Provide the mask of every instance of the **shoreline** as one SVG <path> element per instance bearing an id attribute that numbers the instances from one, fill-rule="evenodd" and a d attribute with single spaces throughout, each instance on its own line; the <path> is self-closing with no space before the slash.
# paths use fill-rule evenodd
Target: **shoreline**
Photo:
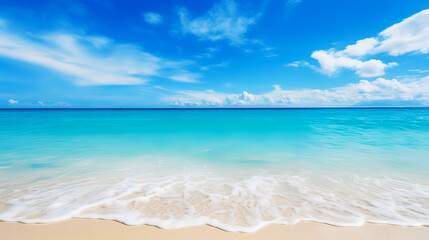
<path id="1" fill-rule="evenodd" d="M 126 240 L 149 239 L 181 239 L 185 240 L 202 239 L 226 239 L 235 240 L 248 239 L 259 240 L 268 239 L 272 240 L 281 239 L 310 239 L 315 240 L 322 239 L 339 240 L 346 239 L 350 240 L 367 239 L 390 239 L 410 239 L 417 240 L 429 238 L 429 226 L 415 227 L 384 224 L 367 223 L 358 227 L 345 227 L 313 222 L 302 222 L 291 225 L 283 225 L 275 224 L 269 225 L 253 233 L 231 232 L 207 225 L 181 228 L 177 229 L 164 229 L 154 226 L 146 225 L 130 226 L 114 220 L 90 219 L 74 219 L 53 223 L 43 223 L 31 224 L 16 222 L 4 222 L 0 221 L 0 238 L 10 240 L 22 240 L 26 239 L 39 240 L 54 240 L 58 239 L 67 240 L 71 239 L 88 240 L 101 239 L 105 240 L 122 239 Z"/>

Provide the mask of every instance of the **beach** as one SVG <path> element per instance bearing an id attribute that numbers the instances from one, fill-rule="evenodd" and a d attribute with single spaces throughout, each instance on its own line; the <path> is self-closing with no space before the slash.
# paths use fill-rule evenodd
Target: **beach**
<path id="1" fill-rule="evenodd" d="M 308 222 L 291 225 L 269 225 L 254 233 L 229 232 L 213 227 L 207 225 L 167 230 L 148 225 L 130 226 L 114 221 L 89 219 L 73 219 L 61 222 L 45 224 L 27 224 L 12 222 L 0 222 L 0 238 L 7 240 L 55 240 L 59 239 L 66 240 L 92 240 L 96 239 L 105 240 L 132 240 L 143 239 L 148 240 L 152 239 L 161 240 L 165 239 L 186 240 L 196 240 L 203 239 L 210 240 L 214 239 L 243 240 L 285 239 L 340 240 L 344 239 L 351 240 L 358 240 L 362 239 L 371 240 L 397 240 L 401 239 L 426 240 L 429 235 L 429 227 L 409 227 L 380 224 L 368 224 L 358 227 L 341 227 L 325 224 Z"/>
<path id="2" fill-rule="evenodd" d="M 429 0 L 390 1 L 226 0 L 194 1 L 116 1 L 0 0 L 0 240 L 304 240 L 429 240 Z"/>

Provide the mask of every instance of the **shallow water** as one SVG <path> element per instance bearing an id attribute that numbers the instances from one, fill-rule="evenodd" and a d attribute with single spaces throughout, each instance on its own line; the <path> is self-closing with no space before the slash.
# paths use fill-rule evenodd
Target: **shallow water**
<path id="1" fill-rule="evenodd" d="M 317 221 L 338 225 L 359 225 L 365 222 L 376 222 L 406 225 L 429 225 L 429 109 L 422 108 L 404 109 L 270 109 L 216 110 L 0 110 L 0 221 L 49 222 L 76 217 L 113 219 L 129 224 L 151 224 L 166 228 L 208 224 L 232 231 L 254 231 L 269 223 L 293 223 L 303 220 Z"/>

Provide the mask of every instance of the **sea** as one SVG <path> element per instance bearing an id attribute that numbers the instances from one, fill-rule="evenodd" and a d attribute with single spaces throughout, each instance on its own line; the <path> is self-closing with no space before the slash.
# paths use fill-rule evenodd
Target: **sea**
<path id="1" fill-rule="evenodd" d="M 342 226 L 359 226 L 365 223 L 380 223 L 411 226 L 429 225 L 429 108 L 313 108 L 289 109 L 0 109 L 0 220 L 28 223 L 49 223 L 75 218 L 110 219 L 130 225 L 146 224 L 168 229 L 206 224 L 229 231 L 253 232 L 269 224 L 294 224 L 304 220 Z"/>

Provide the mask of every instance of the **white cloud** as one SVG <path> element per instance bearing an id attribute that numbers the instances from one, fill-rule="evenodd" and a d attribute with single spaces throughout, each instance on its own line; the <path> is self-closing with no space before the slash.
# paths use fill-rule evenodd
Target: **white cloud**
<path id="1" fill-rule="evenodd" d="M 179 13 L 183 33 L 188 33 L 196 35 L 200 40 L 210 40 L 214 41 L 224 39 L 228 39 L 233 44 L 244 44 L 247 40 L 244 35 L 248 31 L 248 27 L 256 23 L 261 14 L 259 13 L 247 16 L 238 9 L 237 4 L 232 0 L 223 0 L 221 3 L 217 4 L 204 16 L 190 20 L 189 15 L 189 11 L 185 8 L 181 8 L 178 13 Z"/>
<path id="2" fill-rule="evenodd" d="M 386 64 L 379 60 L 372 59 L 367 61 L 361 61 L 357 59 L 353 59 L 348 57 L 342 56 L 338 52 L 330 51 L 319 50 L 312 53 L 311 57 L 317 60 L 321 66 L 320 71 L 323 73 L 330 75 L 334 74 L 343 68 L 354 69 L 358 75 L 362 77 L 375 77 L 380 76 L 385 74 L 385 69 L 398 65 L 396 63 L 392 63 Z"/>
<path id="3" fill-rule="evenodd" d="M 159 24 L 163 22 L 163 17 L 159 13 L 151 12 L 147 12 L 143 14 L 143 17 L 144 19 L 147 23 L 155 25 Z"/>
<path id="4" fill-rule="evenodd" d="M 310 64 L 306 61 L 294 61 L 294 62 L 287 64 L 282 65 L 285 67 L 308 67 L 313 68 L 315 69 L 316 67 Z"/>
<path id="5" fill-rule="evenodd" d="M 338 52 L 340 55 L 351 56 L 362 56 L 367 55 L 370 51 L 374 49 L 374 48 L 379 42 L 377 39 L 373 38 L 365 38 L 367 39 L 359 40 L 355 43 L 357 44 L 352 45 L 348 45 L 345 49 L 345 50 Z"/>
<path id="6" fill-rule="evenodd" d="M 358 75 L 362 77 L 377 77 L 385 74 L 385 69 L 398 65 L 394 62 L 386 64 L 379 60 L 373 59 L 365 61 L 355 57 L 362 57 L 382 53 L 387 53 L 394 56 L 402 55 L 408 53 L 416 53 L 425 54 L 429 52 L 429 10 L 424 10 L 386 29 L 380 33 L 378 37 L 373 37 L 360 40 L 352 45 L 348 45 L 343 51 L 336 51 L 332 49 L 328 51 L 320 50 L 313 52 L 312 57 L 320 62 L 320 72 L 331 75 L 339 71 L 344 68 L 355 70 Z"/>
<path id="7" fill-rule="evenodd" d="M 20 34 L 16 34 L 6 29 L 0 29 L 0 56 L 7 57 L 39 65 L 66 74 L 72 77 L 71 80 L 78 85 L 124 85 L 143 84 L 155 77 L 162 77 L 166 78 L 170 75 L 177 74 L 185 70 L 183 68 L 190 64 L 190 61 L 172 61 L 158 57 L 150 53 L 143 51 L 140 47 L 130 44 L 119 44 L 105 37 L 96 36 L 78 35 L 66 33 L 55 33 L 40 35 Z"/>
<path id="8" fill-rule="evenodd" d="M 420 73 L 425 73 L 429 72 L 429 70 L 414 69 L 411 69 L 407 71 L 410 71 Z"/>
<path id="9" fill-rule="evenodd" d="M 17 104 L 20 102 L 18 101 L 13 99 L 9 99 L 8 102 L 10 104 Z"/>
<path id="10" fill-rule="evenodd" d="M 338 52 L 340 54 L 347 56 L 363 56 L 369 54 L 387 53 L 393 56 L 396 56 L 414 52 L 417 53 L 425 54 L 429 52 L 429 9 L 427 9 L 415 14 L 410 17 L 405 19 L 399 23 L 395 24 L 381 32 L 377 38 L 367 38 L 356 42 L 356 44 L 347 46 L 345 50 Z"/>
<path id="11" fill-rule="evenodd" d="M 404 81 L 399 81 L 395 79 L 390 80 L 382 78 L 379 78 L 373 81 L 362 80 L 357 83 L 349 84 L 342 87 L 327 89 L 315 89 L 285 90 L 276 85 L 272 91 L 261 94 L 252 94 L 245 91 L 239 94 L 232 94 L 216 92 L 212 90 L 200 91 L 179 91 L 176 95 L 165 98 L 168 103 L 180 106 L 241 106 L 245 105 L 254 106 L 262 106 L 266 105 L 281 106 L 347 106 L 377 101 L 417 101 L 425 105 L 429 105 L 429 76 L 423 78 Z"/>
<path id="12" fill-rule="evenodd" d="M 425 54 L 429 52 L 429 9 L 427 9 L 415 14 L 410 17 L 405 19 L 399 23 L 395 24 L 381 32 L 378 37 L 367 38 L 356 42 L 356 44 L 347 46 L 345 50 L 338 52 L 340 54 L 347 56 L 362 56 L 370 54 L 387 53 L 393 56 L 396 56 L 414 52 L 416 53 Z"/>
<path id="13" fill-rule="evenodd" d="M 47 103 L 39 100 L 36 104 L 42 107 L 66 107 L 71 105 L 64 102 L 59 101 L 53 102 L 49 102 Z"/>
<path id="14" fill-rule="evenodd" d="M 379 45 L 373 50 L 376 52 L 386 52 L 394 56 L 400 55 L 412 52 L 425 54 L 429 52 L 429 9 L 426 9 L 410 17 L 405 19 L 401 22 L 394 25 L 386 29 L 379 34 L 382 40 Z"/>

